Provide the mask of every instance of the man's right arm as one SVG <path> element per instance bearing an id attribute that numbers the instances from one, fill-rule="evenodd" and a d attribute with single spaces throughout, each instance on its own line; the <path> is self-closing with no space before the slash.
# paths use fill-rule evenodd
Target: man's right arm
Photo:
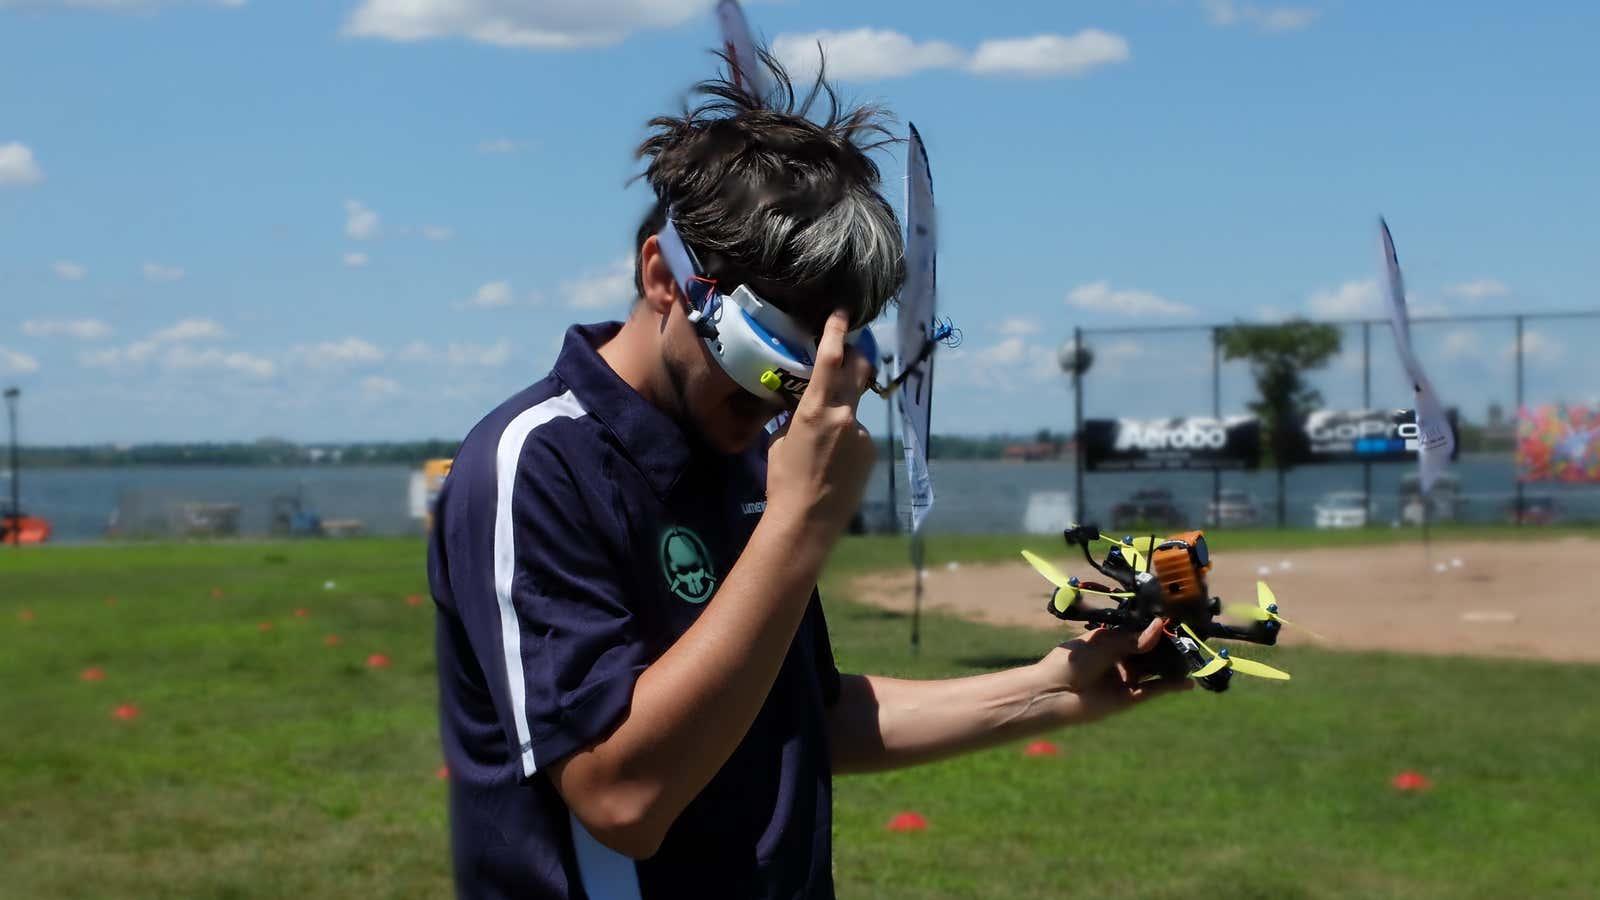
<path id="1" fill-rule="evenodd" d="M 638 676 L 627 714 L 607 737 L 552 764 L 546 771 L 568 805 L 597 840 L 637 860 L 653 855 L 674 821 L 731 756 L 762 707 L 791 644 L 828 553 L 857 505 L 876 451 L 854 414 L 871 373 L 870 362 L 843 351 L 844 319 L 836 313 L 823 334 L 812 382 L 789 424 L 775 436 L 768 450 L 768 506 L 741 556 L 693 626 Z"/>

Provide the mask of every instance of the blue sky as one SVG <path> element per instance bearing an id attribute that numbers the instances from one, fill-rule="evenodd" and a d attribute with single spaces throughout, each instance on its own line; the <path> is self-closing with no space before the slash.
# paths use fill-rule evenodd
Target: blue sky
<path id="1" fill-rule="evenodd" d="M 0 380 L 23 387 L 28 443 L 283 438 L 317 440 L 458 437 L 493 404 L 546 372 L 566 324 L 622 316 L 629 301 L 623 258 L 647 196 L 630 153 L 650 116 L 676 107 L 688 85 L 709 72 L 716 37 L 709 0 L 341 0 L 321 3 L 256 0 L 0 0 Z M 757 30 L 788 56 L 821 38 L 845 96 L 885 102 L 927 140 L 941 217 L 940 306 L 965 331 L 966 345 L 941 357 L 933 430 L 957 434 L 1067 427 L 1072 409 L 1053 355 L 1074 327 L 1377 313 L 1375 215 L 1388 215 L 1418 310 L 1475 313 L 1600 307 L 1595 55 L 1600 13 L 1592 4 L 1290 2 L 856 3 L 791 1 L 747 6 Z M 1099 337 L 1088 414 L 1167 415 L 1209 410 L 1209 351 L 1202 336 Z M 1476 418 L 1489 401 L 1510 402 L 1509 326 L 1421 326 L 1418 344 L 1445 398 Z M 1588 402 L 1600 394 L 1595 321 L 1534 323 L 1529 330 L 1528 399 Z M 1360 402 L 1359 337 L 1318 380 L 1333 404 Z M 1406 405 L 1387 330 L 1374 331 L 1374 403 Z M 1234 412 L 1249 398 L 1246 373 L 1229 366 L 1222 405 Z M 900 205 L 902 159 L 884 154 L 887 196 Z"/>

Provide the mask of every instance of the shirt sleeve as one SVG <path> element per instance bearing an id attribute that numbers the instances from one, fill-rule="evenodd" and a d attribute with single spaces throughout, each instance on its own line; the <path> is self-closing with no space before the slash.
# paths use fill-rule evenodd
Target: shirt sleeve
<path id="1" fill-rule="evenodd" d="M 819 594 L 814 592 L 811 601 L 811 614 L 808 616 L 812 630 L 812 642 L 814 657 L 824 705 L 831 708 L 837 704 L 841 691 L 841 675 L 834 658 L 825 618 Z"/>
<path id="2" fill-rule="evenodd" d="M 597 460 L 585 460 L 584 470 L 575 470 L 555 448 L 535 436 L 522 450 L 511 492 L 509 528 L 496 515 L 495 584 L 507 688 L 501 718 L 512 746 L 518 748 L 523 778 L 606 736 L 626 714 L 636 681 L 648 662 L 639 633 L 619 522 Z"/>

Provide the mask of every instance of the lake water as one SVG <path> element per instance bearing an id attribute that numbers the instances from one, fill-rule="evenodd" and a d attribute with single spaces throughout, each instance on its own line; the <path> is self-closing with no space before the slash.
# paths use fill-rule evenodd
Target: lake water
<path id="1" fill-rule="evenodd" d="M 121 506 L 123 525 L 166 519 L 168 506 L 185 500 L 239 504 L 239 532 L 264 535 L 270 528 L 274 498 L 298 492 L 306 504 L 326 518 L 360 519 L 367 534 L 421 534 L 421 522 L 409 516 L 408 488 L 412 469 L 402 466 L 284 467 L 129 467 L 24 471 L 22 478 L 24 510 L 51 519 L 58 541 L 71 542 L 104 539 L 113 512 Z M 1031 494 L 1073 490 L 1073 468 L 1070 462 L 935 461 L 932 467 L 938 500 L 927 524 L 929 531 L 952 533 L 1014 532 L 1020 530 Z M 1168 488 L 1189 520 L 1199 525 L 1212 491 L 1210 472 L 1178 473 L 1089 473 L 1086 478 L 1089 518 L 1105 520 L 1111 506 L 1143 486 Z M 1514 486 L 1509 456 L 1465 457 L 1452 467 L 1466 499 L 1462 517 L 1471 521 L 1503 521 Z M 1291 524 L 1310 525 L 1314 502 L 1329 491 L 1361 489 L 1361 466 L 1322 466 L 1297 469 L 1288 476 L 1288 513 Z M 1527 494 L 1556 494 L 1570 519 L 1600 520 L 1600 489 L 1587 486 L 1529 485 Z M 1380 522 L 1398 517 L 1397 487 L 1412 465 L 1374 465 L 1371 478 Z M 1271 518 L 1275 494 L 1274 472 L 1224 472 L 1222 487 L 1246 489 L 1255 496 L 1267 521 Z M 869 483 L 867 498 L 880 516 L 886 507 L 887 473 L 881 462 Z M 896 473 L 900 506 L 906 501 L 903 469 Z M 10 489 L 4 477 L 0 477 L 0 496 Z"/>

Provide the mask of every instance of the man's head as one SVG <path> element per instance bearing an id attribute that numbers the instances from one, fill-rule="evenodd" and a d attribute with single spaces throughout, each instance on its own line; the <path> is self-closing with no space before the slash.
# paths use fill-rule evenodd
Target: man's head
<path id="1" fill-rule="evenodd" d="M 698 84 L 704 103 L 677 116 L 656 117 L 638 154 L 649 161 L 644 174 L 658 198 L 636 234 L 636 285 L 640 300 L 633 313 L 652 323 L 675 413 L 711 445 L 726 452 L 740 449 L 759 434 L 762 424 L 784 406 L 776 397 L 762 398 L 743 390 L 722 371 L 687 320 L 686 301 L 656 241 L 670 209 L 676 231 L 723 293 L 743 285 L 784 312 L 815 337 L 835 308 L 848 310 L 854 328 L 876 319 L 905 279 L 900 222 L 878 191 L 879 173 L 868 152 L 893 140 L 876 108 L 844 109 L 820 73 L 805 99 L 798 102 L 784 71 L 768 54 L 761 55 L 775 85 L 767 98 L 754 98 L 730 78 Z M 829 113 L 819 122 L 808 118 L 813 103 L 825 94 Z"/>

